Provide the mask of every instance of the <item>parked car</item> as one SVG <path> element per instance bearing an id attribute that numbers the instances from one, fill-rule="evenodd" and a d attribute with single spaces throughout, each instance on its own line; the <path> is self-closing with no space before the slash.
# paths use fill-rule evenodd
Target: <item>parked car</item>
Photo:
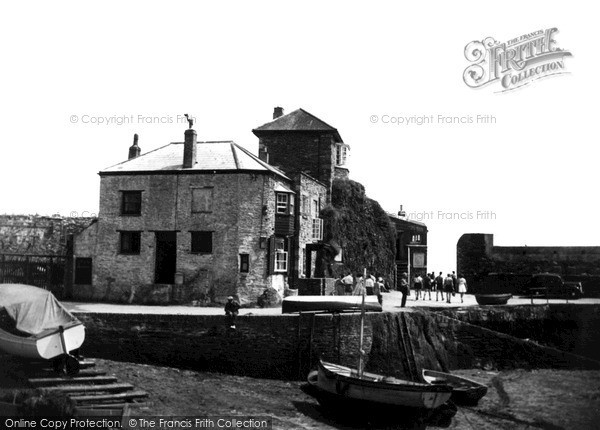
<path id="1" fill-rule="evenodd" d="M 534 274 L 526 285 L 525 288 L 525 294 L 529 296 L 534 296 L 554 298 L 577 299 L 581 298 L 583 295 L 583 290 L 581 282 L 564 282 L 559 274 L 542 273 L 540 274 Z"/>

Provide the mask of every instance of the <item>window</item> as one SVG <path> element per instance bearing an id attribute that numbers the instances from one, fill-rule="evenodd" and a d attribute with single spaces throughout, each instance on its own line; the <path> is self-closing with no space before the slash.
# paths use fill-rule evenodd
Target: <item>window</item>
<path id="1" fill-rule="evenodd" d="M 317 218 L 313 218 L 312 221 L 312 238 L 313 240 L 317 240 L 319 241 L 323 239 L 323 219 Z"/>
<path id="2" fill-rule="evenodd" d="M 421 240 L 421 235 L 419 234 L 413 234 L 412 237 L 412 242 L 420 242 Z"/>
<path id="3" fill-rule="evenodd" d="M 338 144 L 336 147 L 336 165 L 338 166 L 342 166 L 346 164 L 347 156 L 347 147 L 344 145 Z"/>
<path id="4" fill-rule="evenodd" d="M 75 278 L 74 283 L 84 285 L 92 285 L 92 258 L 75 258 Z"/>
<path id="5" fill-rule="evenodd" d="M 314 218 L 318 218 L 320 213 L 320 199 L 313 199 L 312 204 L 312 217 Z"/>
<path id="6" fill-rule="evenodd" d="M 271 237 L 271 268 L 274 273 L 284 273 L 288 271 L 288 253 L 286 249 L 286 243 L 284 238 L 276 237 Z"/>
<path id="7" fill-rule="evenodd" d="M 301 211 L 302 215 L 308 215 L 310 212 L 309 200 L 308 196 L 303 194 L 301 197 Z"/>
<path id="8" fill-rule="evenodd" d="M 283 238 L 278 238 L 275 242 L 275 272 L 287 272 L 288 253 L 285 249 L 285 242 Z"/>
<path id="9" fill-rule="evenodd" d="M 276 196 L 276 213 L 281 214 L 287 214 L 288 212 L 288 207 L 289 195 L 287 194 L 281 193 L 277 193 Z"/>
<path id="10" fill-rule="evenodd" d="M 213 232 L 209 231 L 191 231 L 191 253 L 197 253 L 208 254 L 212 253 L 213 243 Z"/>
<path id="11" fill-rule="evenodd" d="M 240 272 L 243 273 L 248 273 L 249 271 L 249 254 L 240 254 Z"/>
<path id="12" fill-rule="evenodd" d="M 141 215 L 141 191 L 122 191 L 122 196 L 121 215 Z"/>
<path id="13" fill-rule="evenodd" d="M 212 212 L 213 196 L 213 187 L 204 187 L 202 188 L 192 188 L 192 213 L 203 213 Z"/>
<path id="14" fill-rule="evenodd" d="M 120 231 L 120 254 L 140 254 L 140 247 L 141 231 Z"/>
<path id="15" fill-rule="evenodd" d="M 276 193 L 276 213 L 279 214 L 294 215 L 294 208 L 295 202 L 293 194 L 281 193 Z"/>

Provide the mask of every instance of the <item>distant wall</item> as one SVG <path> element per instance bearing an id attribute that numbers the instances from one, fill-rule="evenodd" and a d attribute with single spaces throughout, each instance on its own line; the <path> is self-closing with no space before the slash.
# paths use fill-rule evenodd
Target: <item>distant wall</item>
<path id="1" fill-rule="evenodd" d="M 247 315 L 239 317 L 236 331 L 227 330 L 224 316 L 159 315 L 77 313 L 78 317 L 85 323 L 87 332 L 83 352 L 87 356 L 107 358 L 117 360 L 159 364 L 261 377 L 288 379 L 304 379 L 310 369 L 314 368 L 319 357 L 346 365 L 356 366 L 359 337 L 359 316 L 355 314 L 288 315 L 262 316 Z M 410 374 L 401 335 L 403 324 L 408 328 L 416 360 L 419 367 L 445 370 L 476 367 L 486 365 L 499 368 L 516 367 L 598 367 L 598 363 L 577 357 L 565 352 L 535 344 L 438 314 L 416 311 L 401 313 L 368 313 L 366 317 L 364 349 L 367 353 L 365 369 L 403 377 Z"/>
<path id="2" fill-rule="evenodd" d="M 566 278 L 584 275 L 600 275 L 600 246 L 592 247 L 558 247 L 550 246 L 546 247 L 534 246 L 513 247 L 493 246 L 493 234 L 463 234 L 457 244 L 457 271 L 475 284 L 481 280 L 484 275 L 494 272 L 501 273 L 513 273 L 519 275 L 530 275 L 536 273 L 547 272 L 559 274 Z"/>
<path id="3" fill-rule="evenodd" d="M 93 222 L 96 218 L 84 217 L 73 217 L 26 215 L 0 215 L 0 254 L 5 253 L 36 255 L 53 255 L 62 256 L 66 254 L 68 235 L 78 233 L 84 229 Z"/>

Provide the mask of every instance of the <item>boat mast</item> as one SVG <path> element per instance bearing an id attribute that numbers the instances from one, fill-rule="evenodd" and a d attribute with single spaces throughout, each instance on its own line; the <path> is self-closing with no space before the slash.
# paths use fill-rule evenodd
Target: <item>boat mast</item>
<path id="1" fill-rule="evenodd" d="M 361 307 L 360 328 L 359 351 L 358 372 L 358 376 L 362 378 L 363 370 L 363 362 L 364 354 L 363 346 L 364 328 L 365 310 L 366 276 L 367 272 L 365 267 L 363 276 L 362 299 Z"/>

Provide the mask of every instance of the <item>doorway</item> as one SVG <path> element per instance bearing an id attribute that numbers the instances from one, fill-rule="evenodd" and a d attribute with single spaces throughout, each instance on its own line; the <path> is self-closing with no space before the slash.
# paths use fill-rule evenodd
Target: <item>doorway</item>
<path id="1" fill-rule="evenodd" d="M 155 276 L 155 283 L 160 284 L 174 284 L 174 276 L 176 269 L 176 231 L 163 231 L 161 232 L 156 232 L 156 253 Z"/>

